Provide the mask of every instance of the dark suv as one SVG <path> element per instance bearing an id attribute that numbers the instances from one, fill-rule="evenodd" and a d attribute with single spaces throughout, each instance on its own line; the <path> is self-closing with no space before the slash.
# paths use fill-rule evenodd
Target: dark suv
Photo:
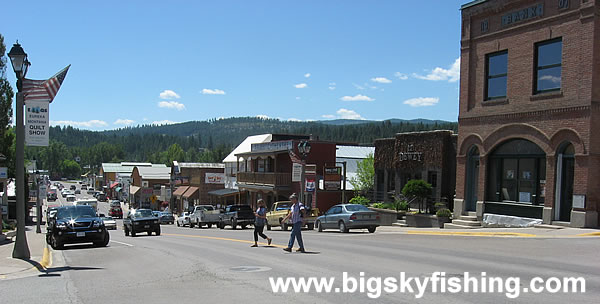
<path id="1" fill-rule="evenodd" d="M 126 218 L 123 219 L 123 223 L 125 236 L 130 236 L 135 237 L 137 233 L 143 232 L 147 232 L 148 235 L 151 235 L 153 231 L 157 236 L 161 234 L 160 222 L 158 218 L 154 216 L 151 209 L 135 209 L 130 211 Z"/>
<path id="2" fill-rule="evenodd" d="M 109 232 L 107 231 L 101 218 L 98 217 L 95 210 L 92 206 L 84 205 L 79 205 L 75 206 L 61 206 L 56 209 L 56 214 L 48 221 L 46 240 L 49 245 L 54 249 L 62 249 L 64 244 L 85 243 L 92 243 L 96 246 L 100 247 L 104 247 L 108 245 L 110 239 Z"/>

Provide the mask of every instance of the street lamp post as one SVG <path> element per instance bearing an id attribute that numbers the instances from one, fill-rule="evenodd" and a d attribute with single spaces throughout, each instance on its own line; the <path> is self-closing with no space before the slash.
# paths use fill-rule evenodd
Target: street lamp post
<path id="1" fill-rule="evenodd" d="M 301 155 L 302 159 L 301 181 L 300 194 L 300 198 L 302 203 L 306 204 L 304 196 L 305 188 L 305 173 L 306 159 L 309 153 L 310 153 L 311 147 L 310 143 L 307 141 L 301 141 L 298 145 L 298 150 Z"/>
<path id="2" fill-rule="evenodd" d="M 12 64 L 17 80 L 16 109 L 16 175 L 17 215 L 17 234 L 12 256 L 13 258 L 30 259 L 30 253 L 27 242 L 25 230 L 25 208 L 24 161 L 24 110 L 23 112 L 24 103 L 23 80 L 26 75 L 30 63 L 25 52 L 18 42 L 13 45 L 8 55 Z"/>

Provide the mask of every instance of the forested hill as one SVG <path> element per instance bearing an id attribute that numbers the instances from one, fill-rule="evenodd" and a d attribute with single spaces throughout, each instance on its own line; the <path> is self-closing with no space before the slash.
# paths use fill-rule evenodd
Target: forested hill
<path id="1" fill-rule="evenodd" d="M 94 131 L 82 130 L 71 127 L 50 127 L 50 147 L 29 147 L 25 150 L 27 159 L 37 159 L 42 167 L 49 170 L 53 176 L 77 176 L 87 168 L 98 169 L 102 162 L 139 161 L 170 164 L 173 160 L 189 162 L 219 162 L 249 135 L 272 133 L 316 135 L 322 140 L 366 144 L 373 144 L 374 140 L 380 138 L 393 137 L 396 133 L 429 130 L 457 130 L 457 123 L 451 122 L 420 120 L 414 122 L 397 120 L 375 121 L 351 121 L 343 120 L 312 122 L 295 122 L 249 117 L 214 119 L 206 121 L 196 121 L 167 125 L 147 125 L 104 131 Z"/>

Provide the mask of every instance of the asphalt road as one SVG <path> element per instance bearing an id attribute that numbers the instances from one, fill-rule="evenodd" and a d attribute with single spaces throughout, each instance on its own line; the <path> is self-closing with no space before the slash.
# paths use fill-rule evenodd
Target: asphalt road
<path id="1" fill-rule="evenodd" d="M 50 303 L 165 303 L 169 302 L 222 303 L 415 303 L 415 293 L 383 293 L 377 300 L 367 297 L 368 288 L 362 293 L 281 293 L 272 293 L 269 277 L 337 277 L 336 286 L 341 287 L 342 272 L 347 272 L 358 279 L 364 271 L 364 277 L 399 277 L 401 272 L 420 278 L 430 277 L 433 272 L 446 272 L 445 277 L 463 278 L 465 272 L 480 278 L 483 271 L 487 277 L 517 277 L 521 279 L 520 287 L 525 288 L 532 277 L 583 277 L 586 281 L 586 294 L 541 293 L 537 294 L 520 292 L 519 297 L 513 300 L 506 297 L 505 293 L 433 293 L 430 287 L 419 301 L 423 303 L 502 303 L 509 302 L 536 303 L 596 303 L 600 295 L 600 244 L 597 239 L 583 238 L 562 239 L 500 238 L 460 236 L 433 236 L 399 234 L 390 229 L 380 229 L 375 234 L 359 231 L 349 233 L 305 231 L 303 235 L 308 253 L 284 253 L 281 248 L 286 245 L 290 233 L 276 230 L 265 232 L 274 239 L 273 246 L 250 248 L 253 230 L 203 229 L 162 225 L 162 236 L 125 237 L 119 220 L 119 229 L 111 232 L 111 242 L 107 248 L 94 248 L 88 245 L 72 245 L 61 251 L 53 251 L 53 264 L 44 275 L 0 282 L 0 299 L 9 303 L 33 303 L 39 301 Z M 100 211 L 107 211 L 108 204 L 102 202 L 99 206 Z"/>

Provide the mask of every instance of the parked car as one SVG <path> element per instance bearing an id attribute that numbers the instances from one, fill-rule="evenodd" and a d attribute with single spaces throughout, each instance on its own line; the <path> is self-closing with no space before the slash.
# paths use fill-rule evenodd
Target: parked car
<path id="1" fill-rule="evenodd" d="M 115 230 L 117 229 L 117 225 L 115 220 L 113 217 L 109 216 L 105 217 L 101 217 L 105 225 L 106 229 L 111 230 Z"/>
<path id="2" fill-rule="evenodd" d="M 55 201 L 57 200 L 57 196 L 56 191 L 51 191 L 47 192 L 47 200 L 50 201 Z"/>
<path id="3" fill-rule="evenodd" d="M 77 189 L 73 192 L 76 194 L 81 194 L 81 190 L 79 189 Z"/>
<path id="4" fill-rule="evenodd" d="M 339 229 L 339 232 L 346 233 L 351 229 L 368 229 L 369 233 L 374 233 L 380 224 L 380 217 L 378 213 L 369 209 L 363 205 L 355 204 L 339 204 L 332 207 L 323 215 L 318 217 L 316 221 L 316 225 L 319 232 L 321 232 L 325 229 Z"/>
<path id="5" fill-rule="evenodd" d="M 151 236 L 153 231 L 157 236 L 160 235 L 161 231 L 159 220 L 153 215 L 152 210 L 148 209 L 132 209 L 129 213 L 123 220 L 123 227 L 125 236 L 130 236 L 135 237 L 137 233 L 146 232 Z"/>
<path id="6" fill-rule="evenodd" d="M 162 224 L 173 224 L 175 220 L 175 219 L 172 213 L 168 212 L 158 212 L 158 217 L 161 225 Z"/>
<path id="7" fill-rule="evenodd" d="M 96 197 L 98 201 L 102 202 L 106 202 L 107 201 L 107 197 L 105 193 L 103 192 L 98 193 L 95 197 Z"/>
<path id="8" fill-rule="evenodd" d="M 238 225 L 244 230 L 248 225 L 253 225 L 255 218 L 254 213 L 249 205 L 230 205 L 227 206 L 224 214 L 222 214 L 219 224 L 219 228 L 224 229 L 228 224 L 233 228 L 231 229 L 236 229 Z"/>
<path id="9" fill-rule="evenodd" d="M 196 226 L 200 228 L 205 225 L 209 228 L 211 228 L 213 224 L 216 226 L 220 224 L 221 218 L 221 214 L 220 210 L 216 209 L 211 205 L 198 205 L 194 207 L 194 211 L 190 215 L 190 228 Z"/>
<path id="10" fill-rule="evenodd" d="M 95 193 L 95 192 L 94 188 L 87 188 L 87 194 L 91 194 Z"/>
<path id="11" fill-rule="evenodd" d="M 75 195 L 67 195 L 66 197 L 66 201 L 69 202 L 75 202 L 77 199 Z"/>
<path id="12" fill-rule="evenodd" d="M 88 188 L 87 184 L 82 184 L 81 186 L 81 190 L 87 190 Z"/>
<path id="13" fill-rule="evenodd" d="M 177 221 L 176 222 L 178 227 L 181 226 L 190 225 L 190 216 L 189 218 L 190 213 L 188 212 L 183 212 L 177 217 Z"/>
<path id="14" fill-rule="evenodd" d="M 289 214 L 292 203 L 291 201 L 279 201 L 274 203 L 271 207 L 270 211 L 266 213 L 267 221 L 267 230 L 271 230 L 272 227 L 280 226 L 282 230 L 287 230 L 292 224 L 291 219 L 285 222 L 282 222 L 283 218 L 284 218 Z M 313 230 L 316 219 L 318 216 L 319 210 L 315 208 L 313 209 L 306 209 L 305 217 L 304 222 L 306 226 L 309 230 Z"/>
<path id="15" fill-rule="evenodd" d="M 76 185 L 71 185 L 69 189 L 74 191 L 75 190 L 77 189 Z"/>
<path id="16" fill-rule="evenodd" d="M 83 243 L 91 242 L 96 246 L 107 246 L 109 242 L 110 238 L 109 234 L 101 218 L 97 217 L 96 212 L 91 206 L 79 205 L 81 206 L 61 206 L 56 209 L 56 215 L 51 218 L 47 226 L 46 242 L 54 249 L 62 249 L 64 244 Z"/>

